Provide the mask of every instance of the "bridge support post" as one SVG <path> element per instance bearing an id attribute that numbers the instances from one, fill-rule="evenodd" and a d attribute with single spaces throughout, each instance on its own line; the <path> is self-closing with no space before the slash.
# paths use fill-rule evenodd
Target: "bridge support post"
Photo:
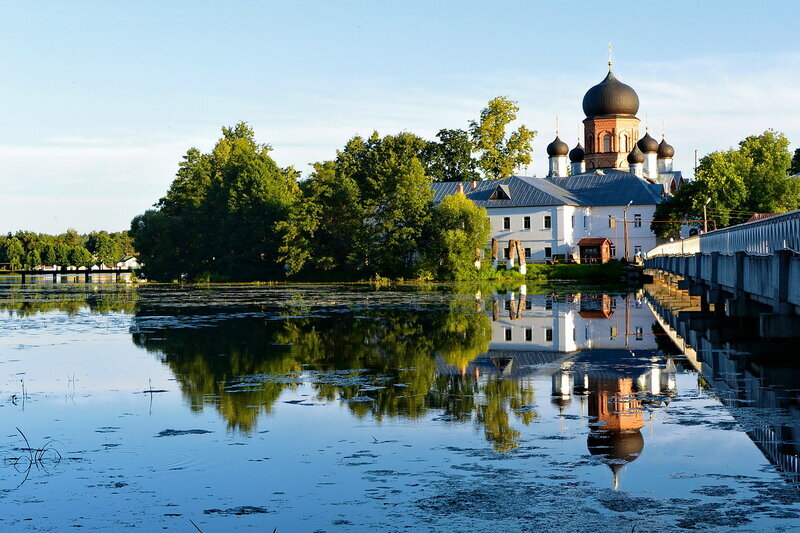
<path id="1" fill-rule="evenodd" d="M 773 311 L 776 313 L 789 313 L 790 307 L 788 302 L 789 284 L 790 262 L 793 253 L 788 250 L 779 250 L 774 253 L 771 262 L 772 277 L 774 288 L 774 293 L 772 297 L 773 303 Z"/>
<path id="2" fill-rule="evenodd" d="M 21 274 L 22 280 L 22 284 L 25 284 L 26 282 L 26 274 L 24 273 Z"/>
<path id="3" fill-rule="evenodd" d="M 87 270 L 84 275 L 84 279 L 87 284 L 90 280 L 90 271 Z"/>

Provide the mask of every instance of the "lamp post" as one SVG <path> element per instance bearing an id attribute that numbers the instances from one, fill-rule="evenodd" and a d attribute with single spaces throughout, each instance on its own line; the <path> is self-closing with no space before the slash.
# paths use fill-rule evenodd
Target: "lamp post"
<path id="1" fill-rule="evenodd" d="M 704 227 L 704 233 L 707 233 L 707 212 L 706 208 L 709 203 L 710 203 L 710 198 L 711 197 L 707 198 L 703 206 L 704 212 L 704 221 L 703 219 Z"/>
<path id="2" fill-rule="evenodd" d="M 628 237 L 627 214 L 627 208 L 633 203 L 632 199 L 623 209 L 624 239 L 624 252 L 626 261 L 629 261 L 629 252 Z"/>

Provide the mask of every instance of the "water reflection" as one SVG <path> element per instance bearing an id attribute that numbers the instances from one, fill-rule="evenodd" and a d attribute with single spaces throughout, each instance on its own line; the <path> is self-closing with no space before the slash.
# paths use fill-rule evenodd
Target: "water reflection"
<path id="1" fill-rule="evenodd" d="M 698 296 L 693 296 L 674 285 L 657 283 L 646 286 L 650 306 L 663 331 L 679 347 L 698 374 L 699 387 L 714 395 L 721 401 L 769 460 L 796 482 L 800 480 L 800 364 L 796 357 L 796 341 L 769 341 L 759 338 L 757 318 L 728 317 Z"/>
<path id="2" fill-rule="evenodd" d="M 263 415 L 270 413 L 283 392 L 311 382 L 317 395 L 301 403 L 342 401 L 355 417 L 419 419 L 425 415 L 455 422 L 478 424 L 496 452 L 509 452 L 521 444 L 521 426 L 528 426 L 539 417 L 532 379 L 552 375 L 554 401 L 564 408 L 576 394 L 589 403 L 590 451 L 607 459 L 610 465 L 620 465 L 633 456 L 617 454 L 618 442 L 631 442 L 636 423 L 626 421 L 659 404 L 655 397 L 675 390 L 675 364 L 661 353 L 652 332 L 654 318 L 641 292 L 625 295 L 593 294 L 539 294 L 528 296 L 525 285 L 507 291 L 489 287 L 461 288 L 461 295 L 449 295 L 439 305 L 418 310 L 409 305 L 394 308 L 368 307 L 352 312 L 328 307 L 325 312 L 291 298 L 289 305 L 273 308 L 257 307 L 261 313 L 247 315 L 247 308 L 215 314 L 213 307 L 153 306 L 141 305 L 134 322 L 133 337 L 135 344 L 158 354 L 174 373 L 192 409 L 216 408 L 233 431 L 252 432 Z"/>

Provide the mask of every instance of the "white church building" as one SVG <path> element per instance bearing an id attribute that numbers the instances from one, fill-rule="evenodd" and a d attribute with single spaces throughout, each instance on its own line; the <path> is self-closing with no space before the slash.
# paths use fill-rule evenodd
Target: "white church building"
<path id="1" fill-rule="evenodd" d="M 609 73 L 601 83 L 589 89 L 583 98 L 585 150 L 579 142 L 572 150 L 558 136 L 548 145 L 549 173 L 545 178 L 515 176 L 498 181 L 444 182 L 433 183 L 434 202 L 438 203 L 446 196 L 461 191 L 478 206 L 486 208 L 491 224 L 491 237 L 500 241 L 500 259 L 506 258 L 508 240 L 520 240 L 527 260 L 533 262 L 581 257 L 581 247 L 608 239 L 609 258 L 633 260 L 638 252 L 646 252 L 657 245 L 656 238 L 650 227 L 657 205 L 684 182 L 681 173 L 672 169 L 674 150 L 663 138 L 660 144 L 647 133 L 639 138 L 638 96 L 632 88 L 616 79 L 609 64 Z"/>

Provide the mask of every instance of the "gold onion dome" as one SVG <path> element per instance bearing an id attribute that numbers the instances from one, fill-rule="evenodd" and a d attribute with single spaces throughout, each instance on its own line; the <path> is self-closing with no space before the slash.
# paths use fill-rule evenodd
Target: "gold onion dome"
<path id="1" fill-rule="evenodd" d="M 580 143 L 568 153 L 570 161 L 575 163 L 584 161 L 585 153 L 584 149 Z"/>
<path id="2" fill-rule="evenodd" d="M 583 109 L 587 118 L 603 115 L 636 115 L 639 108 L 639 98 L 633 88 L 617 80 L 610 68 L 608 74 L 602 82 L 590 88 L 586 93 L 583 99 Z"/>
<path id="3" fill-rule="evenodd" d="M 628 154 L 627 159 L 629 164 L 640 164 L 644 163 L 645 158 L 643 152 L 639 149 L 638 145 L 635 145 L 633 150 Z"/>
<path id="4" fill-rule="evenodd" d="M 555 156 L 566 156 L 569 151 L 568 145 L 564 142 L 557 136 L 554 141 L 549 144 L 546 149 L 548 156 L 552 157 Z"/>
<path id="5" fill-rule="evenodd" d="M 669 159 L 673 158 L 675 153 L 674 149 L 671 145 L 667 143 L 665 139 L 662 136 L 662 140 L 658 147 L 657 153 L 659 159 Z"/>
<path id="6" fill-rule="evenodd" d="M 637 147 L 645 154 L 652 153 L 657 153 L 659 148 L 659 143 L 647 132 L 637 143 Z"/>

